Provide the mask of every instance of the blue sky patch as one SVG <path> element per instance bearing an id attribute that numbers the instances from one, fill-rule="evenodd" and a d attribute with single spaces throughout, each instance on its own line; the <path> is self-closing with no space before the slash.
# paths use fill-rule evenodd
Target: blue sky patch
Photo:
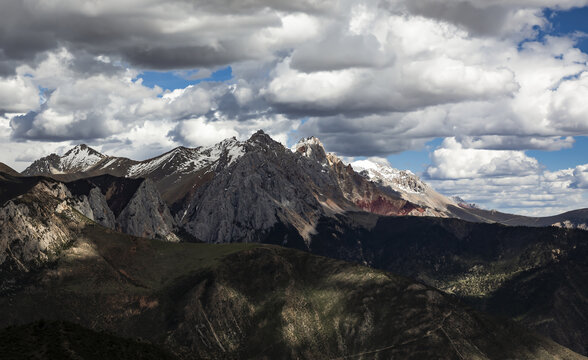
<path id="1" fill-rule="evenodd" d="M 137 77 L 143 79 L 143 85 L 147 86 L 152 88 L 157 85 L 163 89 L 172 91 L 176 89 L 180 89 L 185 88 L 190 85 L 194 85 L 203 82 L 224 82 L 232 79 L 232 68 L 229 66 L 215 71 L 211 75 L 203 78 L 198 78 L 199 71 L 197 69 L 189 71 L 144 71 Z"/>

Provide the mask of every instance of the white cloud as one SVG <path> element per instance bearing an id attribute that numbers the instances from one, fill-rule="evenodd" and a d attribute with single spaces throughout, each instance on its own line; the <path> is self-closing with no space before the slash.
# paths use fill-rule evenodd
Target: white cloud
<path id="1" fill-rule="evenodd" d="M 455 139 L 445 139 L 442 145 L 431 154 L 432 164 L 425 171 L 426 181 L 439 191 L 449 196 L 457 195 L 469 202 L 476 203 L 487 209 L 495 209 L 506 212 L 534 216 L 548 216 L 579 208 L 584 208 L 587 200 L 586 194 L 582 189 L 588 188 L 588 165 L 579 165 L 574 168 L 551 171 L 547 170 L 535 159 L 528 156 L 522 151 L 484 150 L 463 148 Z"/>
<path id="2" fill-rule="evenodd" d="M 204 118 L 199 118 L 183 121 L 176 130 L 182 138 L 192 146 L 209 146 L 231 137 L 239 135 L 238 133 L 225 123 L 209 122 Z"/>
<path id="3" fill-rule="evenodd" d="M 427 168 L 425 172 L 428 177 L 432 179 L 467 179 L 483 177 L 520 176 L 525 176 L 535 174 L 540 170 L 538 161 L 525 155 L 523 151 L 488 150 L 472 149 L 465 149 L 453 138 L 447 138 L 439 149 L 436 149 L 431 155 L 432 164 Z"/>
<path id="4" fill-rule="evenodd" d="M 562 131 L 572 133 L 588 133 L 588 102 L 585 100 L 588 99 L 588 72 L 582 72 L 577 79 L 564 80 L 553 93 L 549 107 L 551 124 Z"/>
<path id="5" fill-rule="evenodd" d="M 5 78 L 0 77 L 0 115 L 4 112 L 25 112 L 36 109 L 39 105 L 39 90 L 34 85 L 30 78 L 25 76 L 14 76 Z"/>
<path id="6" fill-rule="evenodd" d="M 575 142 L 574 138 L 569 136 L 565 137 L 558 136 L 550 137 L 537 137 L 527 136 L 529 137 L 512 135 L 489 135 L 485 136 L 468 136 L 460 137 L 456 140 L 465 148 L 478 149 L 505 150 L 503 149 L 538 149 L 552 151 L 570 148 L 572 148 Z"/>
<path id="7" fill-rule="evenodd" d="M 550 203 L 557 182 L 564 193 L 585 187 L 584 170 L 577 168 L 554 176 L 522 151 L 529 149 L 555 150 L 574 147 L 574 136 L 588 135 L 588 68 L 588 56 L 576 48 L 576 35 L 536 37 L 539 29 L 549 32 L 550 24 L 543 11 L 544 6 L 556 10 L 588 5 L 588 0 L 482 0 L 296 1 L 192 1 L 174 0 L 165 2 L 65 0 L 51 1 L 3 2 L 0 6 L 0 21 L 6 34 L 0 41 L 0 113 L 21 113 L 15 117 L 3 116 L 4 147 L 46 149 L 41 143 L 60 148 L 82 140 L 138 159 L 174 146 L 208 143 L 233 135 L 243 139 L 261 127 L 284 143 L 294 129 L 298 136 L 318 135 L 329 150 L 348 156 L 385 156 L 394 152 L 422 149 L 432 138 L 450 138 L 433 155 L 429 174 L 448 187 L 452 180 L 464 186 L 482 183 L 497 196 L 511 196 L 501 184 L 515 184 L 522 191 L 531 191 L 533 183 L 550 184 L 545 193 L 533 193 L 531 203 Z M 136 77 L 144 69 L 171 70 L 183 76 L 200 79 L 230 64 L 235 78 L 226 83 L 203 83 L 169 92 L 144 86 Z M 0 160 L 11 162 L 15 153 L 3 151 Z"/>
<path id="8" fill-rule="evenodd" d="M 570 186 L 573 188 L 577 188 L 588 189 L 588 164 L 583 164 L 585 165 L 578 165 L 573 171 L 573 178 L 572 182 Z"/>

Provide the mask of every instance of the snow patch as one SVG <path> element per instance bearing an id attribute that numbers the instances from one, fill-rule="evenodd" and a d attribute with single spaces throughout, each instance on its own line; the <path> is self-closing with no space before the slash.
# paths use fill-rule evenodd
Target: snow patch
<path id="1" fill-rule="evenodd" d="M 387 164 L 383 164 L 379 162 L 375 162 L 371 160 L 360 160 L 351 163 L 352 168 L 363 176 L 372 181 L 380 183 L 391 187 L 395 190 L 407 193 L 416 194 L 424 193 L 427 185 L 418 178 L 415 174 L 408 170 L 399 170 L 394 168 Z"/>
<path id="2" fill-rule="evenodd" d="M 245 149 L 244 144 L 232 138 L 208 147 L 200 147 L 192 149 L 181 147 L 175 149 L 161 156 L 137 164 L 130 167 L 127 173 L 127 177 L 135 177 L 144 176 L 153 172 L 161 168 L 170 168 L 174 170 L 169 174 L 190 174 L 217 163 L 221 160 L 226 160 L 225 166 L 229 166 L 245 153 Z"/>
<path id="3" fill-rule="evenodd" d="M 74 170 L 80 172 L 86 171 L 102 160 L 106 156 L 99 153 L 84 145 L 79 145 L 68 151 L 65 155 L 60 158 L 60 167 L 62 171 L 69 171 Z"/>

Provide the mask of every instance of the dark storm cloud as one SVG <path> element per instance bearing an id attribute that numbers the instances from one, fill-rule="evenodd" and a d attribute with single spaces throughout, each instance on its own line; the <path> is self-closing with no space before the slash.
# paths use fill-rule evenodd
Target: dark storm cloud
<path id="1" fill-rule="evenodd" d="M 494 6 L 476 6 L 467 1 L 444 2 L 440 1 L 420 0 L 406 1 L 406 6 L 411 13 L 415 14 L 447 21 L 451 23 L 462 25 L 475 35 L 495 35 L 499 34 L 511 14 L 511 10 L 508 5 L 504 6 L 492 5 Z"/>
<path id="2" fill-rule="evenodd" d="M 198 66 L 207 67 L 212 67 L 222 65 L 226 65 L 236 61 L 246 60 L 251 55 L 238 53 L 230 46 L 223 46 L 223 50 L 218 50 L 210 46 L 162 46 L 154 47 L 145 45 L 144 47 L 136 46 L 122 49 L 121 53 L 123 57 L 135 65 L 144 68 L 161 70 L 188 69 Z"/>
<path id="3" fill-rule="evenodd" d="M 126 7 L 111 1 L 110 8 L 104 3 L 63 1 L 58 5 L 52 2 L 38 1 L 3 0 L 0 13 L 0 70 L 2 75 L 13 74 L 15 66 L 25 63 L 33 63 L 38 54 L 64 46 L 72 52 L 84 51 L 94 55 L 105 55 L 128 61 L 137 66 L 159 69 L 173 69 L 217 66 L 254 57 L 255 47 L 246 52 L 248 36 L 263 27 L 280 25 L 280 18 L 268 11 L 262 2 L 241 6 L 242 16 L 233 14 L 231 7 L 238 7 L 238 2 L 228 2 L 230 7 L 224 8 L 218 4 L 203 6 L 190 2 L 178 1 L 161 4 L 154 2 L 136 2 Z M 188 21 L 203 21 L 202 27 L 170 30 L 171 27 L 184 25 Z M 230 17 L 233 24 L 225 23 L 224 15 Z M 316 9 L 306 4 L 300 8 Z"/>
<path id="4" fill-rule="evenodd" d="M 34 122 L 39 120 L 40 112 L 29 112 L 27 114 L 13 117 L 9 123 L 13 131 L 12 136 L 14 140 L 35 140 L 52 141 L 75 140 L 88 140 L 104 138 L 112 133 L 104 125 L 103 119 L 101 114 L 92 112 L 85 114 L 84 119 L 78 119 L 64 127 L 61 127 L 57 129 L 40 126 Z M 41 111 L 46 109 L 42 107 Z"/>
<path id="5" fill-rule="evenodd" d="M 228 0 L 202 1 L 184 0 L 183 2 L 189 4 L 195 9 L 219 13 L 248 13 L 265 9 L 269 7 L 277 10 L 289 12 L 304 12 L 322 14 L 332 11 L 337 5 L 337 0 L 299 0 L 295 1 L 287 0 L 275 0 L 271 1 L 265 0 L 250 0 L 246 1 L 240 0 Z"/>
<path id="6" fill-rule="evenodd" d="M 296 49 L 292 55 L 292 60 L 291 64 L 292 68 L 307 73 L 321 71 L 339 70 L 356 67 L 376 68 L 391 65 L 394 60 L 394 54 L 386 53 L 380 50 L 381 45 L 373 35 L 340 35 L 345 33 L 344 29 L 334 28 L 329 31 L 324 38 L 320 41 L 306 43 Z"/>

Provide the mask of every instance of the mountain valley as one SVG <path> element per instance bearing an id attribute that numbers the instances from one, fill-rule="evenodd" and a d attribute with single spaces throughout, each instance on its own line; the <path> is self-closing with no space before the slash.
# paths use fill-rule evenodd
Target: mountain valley
<path id="1" fill-rule="evenodd" d="M 67 321 L 94 330 L 105 330 L 124 338 L 143 338 L 180 358 L 472 358 L 489 359 L 582 358 L 560 344 L 580 354 L 588 355 L 588 232 L 584 231 L 588 214 L 585 209 L 547 218 L 530 218 L 474 208 L 437 193 L 414 174 L 364 160 L 349 164 L 326 152 L 317 138 L 306 138 L 289 150 L 260 131 L 244 142 L 231 138 L 208 148 L 177 148 L 159 157 L 141 162 L 104 155 L 82 144 L 60 156 L 54 154 L 35 162 L 20 175 L 6 166 L 0 169 L 0 251 L 2 327 L 29 324 L 40 320 Z"/>
<path id="2" fill-rule="evenodd" d="M 4 290 L 0 298 L 1 326 L 12 326 L 39 321 L 69 321 L 100 331 L 106 330 L 125 338 L 142 338 L 172 352 L 179 358 L 252 358 L 261 359 L 292 358 L 325 359 L 354 357 L 419 359 L 423 358 L 530 359 L 582 359 L 582 357 L 513 323 L 479 314 L 439 291 L 399 276 L 290 249 L 254 244 L 211 245 L 207 244 L 170 243 L 127 236 L 88 222 L 80 231 L 75 242 L 61 251 L 57 259 L 46 266 L 30 272 L 13 288 Z"/>

